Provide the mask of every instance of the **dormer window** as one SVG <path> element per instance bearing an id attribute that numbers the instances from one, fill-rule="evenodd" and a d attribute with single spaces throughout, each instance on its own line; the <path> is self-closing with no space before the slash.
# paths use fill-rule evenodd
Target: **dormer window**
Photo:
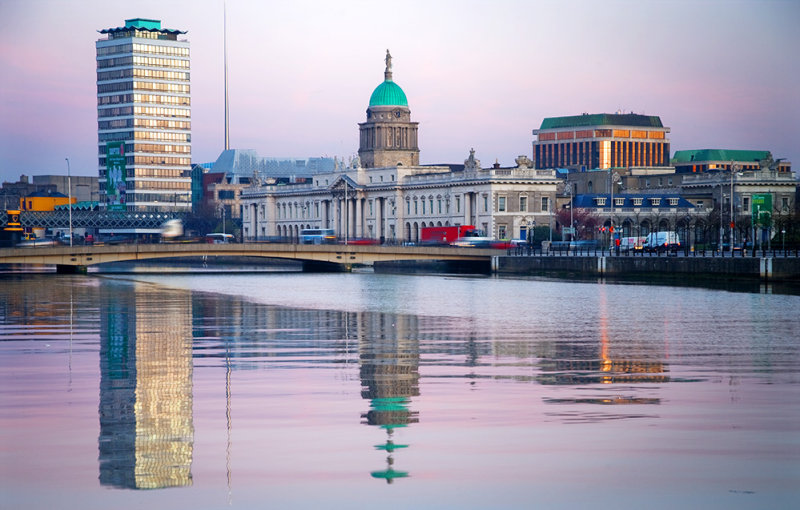
<path id="1" fill-rule="evenodd" d="M 615 198 L 614 201 L 614 205 L 618 207 L 623 206 L 624 204 L 624 198 Z"/>
<path id="2" fill-rule="evenodd" d="M 604 197 L 595 197 L 596 205 L 599 206 L 605 206 L 606 202 L 606 198 Z"/>
<path id="3" fill-rule="evenodd" d="M 668 201 L 669 205 L 674 207 L 678 205 L 679 199 L 677 198 L 669 198 Z"/>
<path id="4" fill-rule="evenodd" d="M 634 207 L 635 206 L 641 206 L 643 201 L 643 198 L 639 197 L 638 198 L 634 198 L 632 199 Z"/>
<path id="5" fill-rule="evenodd" d="M 651 197 L 650 200 L 651 206 L 652 206 L 656 207 L 660 205 L 661 199 L 662 198 L 656 197 Z"/>

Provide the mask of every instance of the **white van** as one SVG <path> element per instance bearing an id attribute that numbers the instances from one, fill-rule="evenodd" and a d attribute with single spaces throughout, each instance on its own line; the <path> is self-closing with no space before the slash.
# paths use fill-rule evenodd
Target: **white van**
<path id="1" fill-rule="evenodd" d="M 659 253 L 668 251 L 675 252 L 680 248 L 680 241 L 677 232 L 656 232 L 648 234 L 645 240 L 643 246 L 644 251 L 651 252 L 659 252 Z"/>

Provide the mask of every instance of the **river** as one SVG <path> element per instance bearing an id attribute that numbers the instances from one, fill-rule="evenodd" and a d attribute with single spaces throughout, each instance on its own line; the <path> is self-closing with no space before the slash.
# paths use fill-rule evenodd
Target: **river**
<path id="1" fill-rule="evenodd" d="M 70 275 L 0 275 L 0 508 L 11 509 L 80 508 L 84 509 L 349 508 L 368 506 L 387 508 L 791 508 L 800 503 L 800 296 L 699 288 L 561 280 L 432 275 L 183 272 Z"/>

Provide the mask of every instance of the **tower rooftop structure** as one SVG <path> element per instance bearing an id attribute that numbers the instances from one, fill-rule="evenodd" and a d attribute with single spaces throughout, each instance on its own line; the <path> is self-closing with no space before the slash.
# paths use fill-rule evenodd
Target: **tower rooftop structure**
<path id="1" fill-rule="evenodd" d="M 359 158 L 364 168 L 392 167 L 397 165 L 414 166 L 419 165 L 419 148 L 417 142 L 418 123 L 411 121 L 411 115 L 405 92 L 393 81 L 392 70 L 392 56 L 387 48 L 385 60 L 386 64 L 383 82 L 377 86 L 371 94 L 367 111 L 367 121 L 359 124 L 360 131 Z"/>

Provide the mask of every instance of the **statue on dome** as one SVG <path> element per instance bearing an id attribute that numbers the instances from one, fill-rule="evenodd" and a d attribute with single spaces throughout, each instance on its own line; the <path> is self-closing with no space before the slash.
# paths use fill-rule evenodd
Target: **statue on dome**
<path id="1" fill-rule="evenodd" d="M 386 61 L 386 72 L 391 72 L 392 70 L 392 61 L 391 63 L 392 58 L 389 49 L 387 49 L 386 52 L 385 63 Z"/>

